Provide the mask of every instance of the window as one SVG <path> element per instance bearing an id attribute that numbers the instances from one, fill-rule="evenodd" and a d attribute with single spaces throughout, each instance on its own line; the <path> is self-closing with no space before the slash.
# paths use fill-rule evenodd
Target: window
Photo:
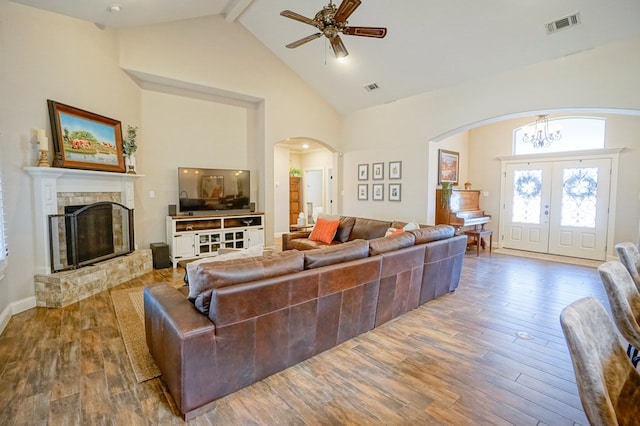
<path id="1" fill-rule="evenodd" d="M 6 236 L 6 221 L 4 213 L 3 197 L 2 188 L 2 175 L 0 169 L 0 279 L 3 278 L 7 263 L 7 258 L 8 252 Z"/>
<path id="2" fill-rule="evenodd" d="M 550 133 L 559 130 L 561 134 L 560 140 L 552 141 L 548 147 L 534 147 L 532 143 L 523 141 L 524 134 L 527 133 L 531 134 L 536 122 L 534 122 L 513 130 L 513 151 L 514 155 L 549 153 L 573 151 L 579 151 L 604 148 L 605 138 L 605 119 L 592 117 L 563 117 L 565 118 L 549 119 L 548 126 Z"/>

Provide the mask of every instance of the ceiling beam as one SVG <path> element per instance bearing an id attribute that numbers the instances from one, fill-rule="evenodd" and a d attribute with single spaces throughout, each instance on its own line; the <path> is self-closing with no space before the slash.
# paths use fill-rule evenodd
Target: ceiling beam
<path id="1" fill-rule="evenodd" d="M 225 9 L 224 15 L 227 22 L 234 22 L 246 9 L 254 0 L 230 0 Z"/>

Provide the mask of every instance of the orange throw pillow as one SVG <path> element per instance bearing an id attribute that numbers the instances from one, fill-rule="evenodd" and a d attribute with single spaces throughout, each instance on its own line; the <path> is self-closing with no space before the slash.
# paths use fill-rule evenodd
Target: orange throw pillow
<path id="1" fill-rule="evenodd" d="M 316 223 L 309 237 L 309 240 L 323 242 L 327 244 L 331 244 L 336 233 L 340 222 L 339 220 L 327 220 L 322 218 L 318 218 Z"/>

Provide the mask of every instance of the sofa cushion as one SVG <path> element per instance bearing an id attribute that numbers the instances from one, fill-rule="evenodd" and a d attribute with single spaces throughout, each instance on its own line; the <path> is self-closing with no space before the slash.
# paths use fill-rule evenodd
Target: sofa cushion
<path id="1" fill-rule="evenodd" d="M 429 226 L 415 230 L 407 231 L 414 235 L 416 239 L 415 244 L 420 244 L 452 237 L 454 236 L 455 230 L 452 226 L 448 225 L 436 225 L 434 226 Z"/>
<path id="2" fill-rule="evenodd" d="M 304 269 L 312 269 L 320 267 L 368 257 L 369 251 L 369 243 L 365 240 L 355 240 L 344 243 L 319 249 L 310 250 L 304 251 Z"/>
<path id="3" fill-rule="evenodd" d="M 337 230 L 340 222 L 339 219 L 334 220 L 330 220 L 320 217 L 319 217 L 309 237 L 309 240 L 314 241 L 323 242 L 329 245 L 333 240 Z"/>
<path id="4" fill-rule="evenodd" d="M 414 246 L 416 238 L 411 232 L 404 232 L 400 229 L 401 232 L 397 234 L 374 239 L 369 241 L 369 255 L 372 256 L 383 253 L 400 249 L 405 247 Z"/>
<path id="5" fill-rule="evenodd" d="M 234 250 L 220 254 L 216 256 L 208 257 L 192 261 L 188 261 L 185 266 L 186 271 L 184 281 L 188 284 L 192 278 L 198 265 L 205 263 L 227 261 L 227 260 L 242 259 L 253 257 L 258 257 L 263 255 L 264 249 L 264 245 L 257 245 L 246 249 L 242 249 Z M 195 297 L 194 293 L 193 297 Z"/>
<path id="6" fill-rule="evenodd" d="M 287 251 L 292 249 L 297 250 L 303 250 L 303 251 L 322 248 L 331 245 L 338 245 L 342 243 L 334 241 L 330 244 L 325 243 L 316 241 L 312 241 L 307 238 L 297 238 L 290 240 L 287 244 Z"/>
<path id="7" fill-rule="evenodd" d="M 368 240 L 385 236 L 387 229 L 392 226 L 390 221 L 383 221 L 374 219 L 360 218 L 355 218 L 355 222 L 350 234 L 349 240 L 363 239 Z"/>
<path id="8" fill-rule="evenodd" d="M 350 216 L 340 216 L 340 223 L 338 229 L 334 238 L 334 241 L 341 242 L 343 243 L 349 241 L 349 237 L 355 223 L 355 218 Z"/>
<path id="9" fill-rule="evenodd" d="M 190 285 L 189 300 L 193 302 L 196 308 L 204 314 L 208 314 L 212 291 L 217 288 L 298 272 L 303 270 L 304 262 L 304 255 L 296 250 L 290 250 L 281 252 L 265 256 L 250 258 L 230 260 L 219 262 L 197 264 Z"/>

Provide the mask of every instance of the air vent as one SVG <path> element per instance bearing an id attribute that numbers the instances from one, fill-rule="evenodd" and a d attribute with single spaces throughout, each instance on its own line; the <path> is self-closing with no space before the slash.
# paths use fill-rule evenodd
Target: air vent
<path id="1" fill-rule="evenodd" d="M 371 91 L 379 89 L 379 87 L 377 83 L 372 83 L 365 86 L 364 87 L 366 91 L 371 92 Z"/>
<path id="2" fill-rule="evenodd" d="M 581 23 L 580 15 L 579 11 L 575 13 L 567 16 L 548 23 L 545 25 L 547 34 L 552 34 L 558 31 L 572 27 Z"/>

